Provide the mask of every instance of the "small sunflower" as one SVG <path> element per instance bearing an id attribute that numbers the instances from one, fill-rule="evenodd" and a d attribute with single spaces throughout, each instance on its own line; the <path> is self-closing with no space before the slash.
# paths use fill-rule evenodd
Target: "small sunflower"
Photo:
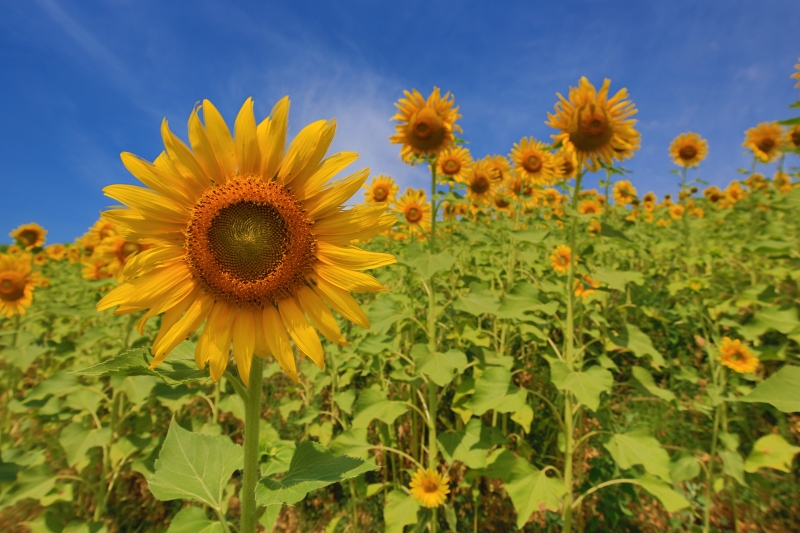
<path id="1" fill-rule="evenodd" d="M 81 247 L 73 244 L 68 246 L 67 255 L 68 261 L 69 259 L 70 264 L 74 264 L 80 261 L 83 253 Z"/>
<path id="2" fill-rule="evenodd" d="M 784 194 L 787 193 L 793 189 L 793 184 L 790 176 L 786 173 L 782 171 L 777 171 L 773 178 L 773 184 L 777 190 Z"/>
<path id="3" fill-rule="evenodd" d="M 396 202 L 394 208 L 395 211 L 402 214 L 410 232 L 419 236 L 423 235 L 429 232 L 431 227 L 432 213 L 431 205 L 427 201 L 425 192 L 421 189 L 416 190 L 409 188 L 405 192 Z"/>
<path id="4" fill-rule="evenodd" d="M 602 231 L 602 224 L 596 218 L 592 218 L 588 226 L 588 230 L 594 237 Z"/>
<path id="5" fill-rule="evenodd" d="M 597 200 L 591 198 L 580 200 L 577 210 L 579 214 L 584 214 L 599 215 L 603 213 L 603 208 Z"/>
<path id="6" fill-rule="evenodd" d="M 694 217 L 697 218 L 704 218 L 705 212 L 702 208 L 698 207 L 691 207 L 689 210 L 689 215 Z"/>
<path id="7" fill-rule="evenodd" d="M 751 150 L 755 156 L 763 163 L 768 163 L 777 159 L 785 142 L 783 129 L 779 124 L 774 123 L 763 122 L 745 132 L 745 140 L 742 146 Z"/>
<path id="8" fill-rule="evenodd" d="M 114 227 L 110 221 L 102 219 L 96 221 L 93 225 L 83 236 L 75 241 L 82 246 L 85 251 L 90 252 L 106 238 L 118 234 Z"/>
<path id="9" fill-rule="evenodd" d="M 290 340 L 321 369 L 324 365 L 324 352 L 317 331 L 336 344 L 346 344 L 330 308 L 363 327 L 368 327 L 367 317 L 348 292 L 375 292 L 386 290 L 374 277 L 358 272 L 396 262 L 392 255 L 365 251 L 350 245 L 356 240 L 367 240 L 392 226 L 397 219 L 381 204 L 343 209 L 341 205 L 356 193 L 369 177 L 365 170 L 336 181 L 328 181 L 357 157 L 354 153 L 335 154 L 324 159 L 335 133 L 334 120 L 321 120 L 304 127 L 286 148 L 289 102 L 286 96 L 275 105 L 269 118 L 257 125 L 250 97 L 243 103 L 234 124 L 233 135 L 215 106 L 206 99 L 190 114 L 188 128 L 189 145 L 182 143 L 163 120 L 161 130 L 166 150 L 152 164 L 127 152 L 120 157 L 128 170 L 148 187 L 121 185 L 107 186 L 103 192 L 127 206 L 102 213 L 127 242 L 151 245 L 126 264 L 123 282 L 98 302 L 98 311 L 118 306 L 117 315 L 147 310 L 138 324 L 140 331 L 149 318 L 164 313 L 154 345 L 152 367 L 158 366 L 179 343 L 205 323 L 195 350 L 195 362 L 201 370 L 209 363 L 211 379 L 218 382 L 226 368 L 231 350 L 243 383 L 248 384 L 252 356 L 272 355 L 293 380 L 299 379 Z"/>
<path id="10" fill-rule="evenodd" d="M 504 184 L 509 183 L 512 178 L 511 166 L 509 161 L 504 155 L 493 155 L 491 156 L 486 156 L 484 159 L 488 167 L 490 174 L 495 182 L 498 184 Z"/>
<path id="11" fill-rule="evenodd" d="M 442 213 L 445 220 L 451 220 L 457 217 L 461 217 L 465 216 L 468 210 L 468 206 L 464 202 L 452 203 L 448 201 L 444 201 L 442 204 Z"/>
<path id="12" fill-rule="evenodd" d="M 596 281 L 587 274 L 583 274 L 580 278 L 576 277 L 574 284 L 574 295 L 583 299 L 585 299 L 589 296 L 596 293 L 595 289 L 599 288 L 600 283 Z"/>
<path id="13" fill-rule="evenodd" d="M 437 157 L 437 167 L 436 171 L 438 175 L 445 176 L 448 180 L 461 181 L 472 164 L 473 160 L 469 150 L 460 146 L 454 146 L 441 152 Z"/>
<path id="14" fill-rule="evenodd" d="M 117 235 L 105 237 L 95 248 L 92 257 L 97 260 L 105 263 L 106 270 L 121 281 L 123 280 L 124 267 L 127 261 L 133 258 L 137 254 L 151 247 L 147 244 L 126 241 L 123 237 Z"/>
<path id="15" fill-rule="evenodd" d="M 696 133 L 688 132 L 680 135 L 673 140 L 669 148 L 670 154 L 675 164 L 685 168 L 693 168 L 698 166 L 705 158 L 708 152 L 708 145 L 706 140 Z"/>
<path id="16" fill-rule="evenodd" d="M 795 149 L 800 148 L 800 124 L 796 124 L 791 127 L 788 131 L 787 135 L 787 139 L 790 146 Z"/>
<path id="17" fill-rule="evenodd" d="M 571 248 L 566 245 L 558 245 L 550 256 L 551 266 L 554 271 L 559 274 L 564 274 L 568 271 L 570 263 L 572 260 L 572 255 Z M 577 263 L 577 258 L 574 259 Z"/>
<path id="18" fill-rule="evenodd" d="M 419 468 L 413 476 L 409 486 L 411 495 L 415 499 L 422 505 L 427 508 L 435 508 L 441 506 L 445 501 L 447 495 L 450 491 L 449 486 L 449 478 L 430 468 L 425 469 Z"/>
<path id="19" fill-rule="evenodd" d="M 41 247 L 46 241 L 46 237 L 47 231 L 39 225 L 35 223 L 21 225 L 10 233 L 11 237 L 17 240 L 18 244 L 24 249 L 29 251 L 34 248 Z"/>
<path id="20" fill-rule="evenodd" d="M 542 186 L 555 184 L 560 172 L 556 168 L 556 161 L 553 156 L 546 148 L 546 144 L 531 137 L 526 137 L 515 143 L 509 156 L 514 164 L 514 171 L 534 184 Z"/>
<path id="21" fill-rule="evenodd" d="M 721 201 L 725 197 L 725 193 L 716 186 L 710 186 L 703 191 L 703 193 L 706 198 L 710 203 L 715 204 Z"/>
<path id="22" fill-rule="evenodd" d="M 681 204 L 676 204 L 670 206 L 668 210 L 670 217 L 675 220 L 679 220 L 683 218 L 685 211 L 685 207 Z"/>
<path id="23" fill-rule="evenodd" d="M 758 173 L 754 173 L 750 176 L 744 180 L 745 185 L 752 191 L 762 190 L 767 189 L 769 185 L 766 179 L 763 174 Z"/>
<path id="24" fill-rule="evenodd" d="M 510 216 L 513 214 L 514 208 L 513 200 L 515 195 L 511 189 L 505 186 L 501 186 L 496 192 L 493 198 L 493 205 L 496 210 Z"/>
<path id="25" fill-rule="evenodd" d="M 610 165 L 616 160 L 624 160 L 630 158 L 640 145 L 640 134 L 634 127 L 636 120 L 629 118 L 637 113 L 635 105 L 628 100 L 627 90 L 623 88 L 612 97 L 608 98 L 610 80 L 606 79 L 598 92 L 586 77 L 582 77 L 577 88 L 571 86 L 568 100 L 558 93 L 560 101 L 555 104 L 555 114 L 548 113 L 549 121 L 545 123 L 561 132 L 552 135 L 555 142 L 574 150 L 579 164 L 595 172 L 603 163 Z"/>
<path id="26" fill-rule="evenodd" d="M 616 183 L 613 189 L 613 194 L 615 205 L 624 207 L 632 203 L 636 196 L 637 190 L 628 180 L 623 180 Z"/>
<path id="27" fill-rule="evenodd" d="M 487 204 L 493 198 L 499 184 L 499 180 L 495 171 L 492 163 L 489 158 L 484 158 L 471 166 L 461 182 L 467 185 L 466 197 L 474 203 Z"/>
<path id="28" fill-rule="evenodd" d="M 13 245 L 8 246 L 6 250 L 7 255 L 12 255 L 16 256 L 24 254 L 24 250 L 19 246 L 15 244 L 11 244 Z"/>
<path id="29" fill-rule="evenodd" d="M 563 145 L 562 148 L 554 154 L 554 165 L 559 178 L 566 181 L 575 178 L 578 172 L 579 166 L 576 154 L 572 148 Z"/>
<path id="30" fill-rule="evenodd" d="M 86 257 L 82 262 L 82 278 L 88 280 L 94 280 L 107 279 L 116 277 L 117 273 L 111 270 L 105 258 L 99 258 L 95 256 Z"/>
<path id="31" fill-rule="evenodd" d="M 27 254 L 12 256 L 5 254 L 0 254 L 0 314 L 10 318 L 17 314 L 25 314 L 26 310 L 32 304 L 34 288 L 38 285 L 39 274 L 31 271 L 31 256 Z"/>
<path id="32" fill-rule="evenodd" d="M 55 261 L 60 261 L 66 258 L 67 252 L 67 248 L 63 244 L 57 243 L 52 245 L 47 246 L 44 250 L 47 254 L 49 258 Z"/>
<path id="33" fill-rule="evenodd" d="M 368 204 L 381 203 L 390 203 L 394 201 L 399 188 L 391 177 L 383 175 L 379 175 L 373 179 L 371 183 L 363 186 L 365 199 Z"/>
<path id="34" fill-rule="evenodd" d="M 739 202 L 744 199 L 747 195 L 744 189 L 741 184 L 738 180 L 733 180 L 735 181 L 730 182 L 728 186 L 724 192 L 725 196 L 724 199 L 729 207 Z"/>
<path id="35" fill-rule="evenodd" d="M 722 340 L 719 350 L 719 360 L 722 365 L 732 369 L 738 373 L 750 373 L 755 372 L 759 364 L 759 360 L 748 346 L 742 343 L 739 339 L 733 340 L 726 336 Z"/>
<path id="36" fill-rule="evenodd" d="M 438 88 L 434 87 L 432 94 L 425 100 L 415 88 L 412 92 L 404 91 L 405 97 L 400 99 L 395 105 L 399 112 L 390 119 L 400 122 L 395 126 L 396 132 L 390 139 L 391 144 L 401 144 L 401 156 L 404 162 L 411 162 L 413 154 L 420 157 L 431 155 L 436 155 L 454 143 L 454 131 L 462 132 L 461 127 L 454 122 L 462 116 L 458 113 L 458 107 L 453 107 L 454 99 L 449 92 L 442 98 Z"/>
<path id="37" fill-rule="evenodd" d="M 38 266 L 42 266 L 46 264 L 48 260 L 48 254 L 42 251 L 37 253 L 33 255 L 33 263 Z"/>

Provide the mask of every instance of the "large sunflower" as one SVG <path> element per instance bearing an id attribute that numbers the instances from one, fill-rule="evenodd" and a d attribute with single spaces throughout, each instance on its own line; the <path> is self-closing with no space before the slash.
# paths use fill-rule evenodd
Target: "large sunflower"
<path id="1" fill-rule="evenodd" d="M 419 236 L 422 236 L 430 230 L 432 217 L 431 216 L 432 211 L 431 206 L 427 201 L 425 192 L 421 189 L 415 190 L 410 188 L 396 201 L 394 209 L 397 212 L 402 214 L 408 226 L 410 232 Z"/>
<path id="2" fill-rule="evenodd" d="M 698 166 L 705 158 L 708 152 L 708 145 L 706 140 L 696 133 L 689 132 L 681 134 L 673 140 L 669 148 L 670 155 L 676 165 L 687 168 L 693 168 Z"/>
<path id="3" fill-rule="evenodd" d="M 460 146 L 453 146 L 441 152 L 437 157 L 437 164 L 436 173 L 440 176 L 444 176 L 448 180 L 460 181 L 469 169 L 472 164 L 473 160 L 469 150 Z"/>
<path id="4" fill-rule="evenodd" d="M 474 203 L 487 204 L 493 198 L 500 181 L 496 168 L 488 157 L 473 164 L 464 177 L 460 181 L 467 185 L 467 198 Z"/>
<path id="5" fill-rule="evenodd" d="M 286 373 L 296 381 L 297 373 L 289 338 L 321 368 L 324 364 L 324 351 L 314 327 L 334 343 L 346 344 L 329 306 L 357 324 L 368 328 L 366 316 L 348 292 L 377 292 L 385 289 L 373 276 L 357 272 L 396 262 L 392 255 L 364 251 L 349 245 L 356 239 L 368 239 L 391 226 L 396 218 L 381 204 L 344 209 L 340 206 L 358 190 L 368 178 L 365 170 L 329 184 L 329 180 L 358 156 L 348 152 L 323 159 L 334 136 L 335 121 L 320 120 L 305 127 L 285 150 L 289 101 L 287 96 L 276 104 L 270 117 L 257 125 L 249 97 L 236 117 L 233 136 L 216 108 L 207 100 L 189 115 L 189 148 L 172 133 L 164 119 L 161 129 L 166 151 L 152 164 L 127 152 L 121 155 L 124 166 L 148 187 L 117 185 L 106 187 L 104 193 L 128 206 L 103 212 L 126 241 L 152 246 L 125 263 L 123 283 L 98 302 L 99 311 L 118 305 L 117 315 L 147 310 L 138 327 L 151 317 L 165 312 L 153 349 L 152 368 L 163 362 L 173 348 L 206 322 L 194 352 L 198 369 L 209 363 L 211 378 L 219 380 L 227 366 L 230 346 L 242 381 L 248 383 L 252 355 L 273 355 Z"/>
<path id="6" fill-rule="evenodd" d="M 11 237 L 17 240 L 20 246 L 26 250 L 30 250 L 34 248 L 40 247 L 45 243 L 47 231 L 39 225 L 35 223 L 21 225 L 10 233 Z"/>
<path id="7" fill-rule="evenodd" d="M 426 101 L 415 88 L 412 92 L 404 91 L 405 97 L 394 104 L 398 109 L 398 113 L 389 120 L 400 121 L 395 127 L 397 132 L 389 138 L 392 144 L 401 144 L 401 156 L 404 162 L 411 162 L 413 155 L 422 156 L 435 155 L 451 145 L 454 140 L 454 131 L 462 131 L 460 126 L 454 123 L 461 116 L 458 112 L 458 107 L 453 107 L 454 97 L 448 92 L 442 98 L 438 88 L 434 87 L 433 91 Z"/>
<path id="8" fill-rule="evenodd" d="M 25 314 L 26 310 L 32 303 L 34 289 L 38 284 L 39 274 L 32 271 L 30 254 L 23 254 L 19 256 L 0 254 L 0 314 L 10 318 L 16 314 Z"/>
<path id="9" fill-rule="evenodd" d="M 520 143 L 515 143 L 509 156 L 514 164 L 514 170 L 521 175 L 528 179 L 531 183 L 542 186 L 554 184 L 560 172 L 555 168 L 556 162 L 553 156 L 546 148 L 546 144 L 531 137 L 521 138 Z"/>
<path id="10" fill-rule="evenodd" d="M 545 124 L 562 131 L 552 136 L 555 142 L 574 150 L 579 163 L 594 171 L 599 168 L 601 162 L 611 165 L 614 159 L 623 160 L 630 158 L 640 145 L 640 133 L 633 127 L 637 121 L 629 118 L 637 112 L 634 104 L 628 100 L 627 90 L 623 88 L 612 97 L 608 98 L 610 80 L 605 79 L 599 92 L 585 77 L 581 77 L 578 88 L 570 87 L 569 101 L 557 92 L 560 102 L 555 103 L 555 114 L 548 113 L 549 121 Z"/>
<path id="11" fill-rule="evenodd" d="M 763 122 L 745 132 L 745 140 L 742 146 L 751 150 L 755 156 L 763 163 L 768 163 L 777 159 L 785 141 L 783 128 L 779 124 L 775 123 Z"/>
<path id="12" fill-rule="evenodd" d="M 373 179 L 371 183 L 363 186 L 365 199 L 367 203 L 389 203 L 393 202 L 397 193 L 399 188 L 391 177 L 383 175 L 379 175 Z"/>

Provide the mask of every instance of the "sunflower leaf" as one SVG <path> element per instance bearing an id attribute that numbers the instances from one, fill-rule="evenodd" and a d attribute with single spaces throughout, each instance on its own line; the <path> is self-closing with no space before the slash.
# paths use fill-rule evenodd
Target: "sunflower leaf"
<path id="1" fill-rule="evenodd" d="M 790 445 L 782 436 L 775 434 L 770 434 L 762 437 L 757 440 L 744 463 L 744 470 L 752 474 L 762 468 L 771 468 L 786 472 L 790 472 L 794 456 L 800 452 L 800 447 Z"/>
<path id="2" fill-rule="evenodd" d="M 149 369 L 150 359 L 148 349 L 140 348 L 126 351 L 98 364 L 70 372 L 74 374 L 99 377 L 114 376 L 158 376 L 170 385 L 177 385 L 190 382 L 208 380 L 208 375 L 205 371 L 197 369 L 194 359 L 194 344 L 188 341 L 184 341 L 175 348 L 164 362 L 154 369 Z"/>
<path id="3" fill-rule="evenodd" d="M 188 507 L 180 510 L 172 520 L 166 533 L 223 533 L 224 530 L 221 523 L 209 520 L 201 508 L 195 507 Z"/>
<path id="4" fill-rule="evenodd" d="M 758 385 L 750 394 L 739 399 L 740 402 L 757 403 L 766 403 L 770 404 L 782 412 L 800 412 L 800 398 L 797 394 L 797 390 L 800 389 L 800 367 L 787 365 Z"/>
<path id="5" fill-rule="evenodd" d="M 403 533 L 405 526 L 417 523 L 417 512 L 419 509 L 419 504 L 412 496 L 407 494 L 400 490 L 393 490 L 387 495 L 383 513 L 386 526 L 385 533 Z"/>

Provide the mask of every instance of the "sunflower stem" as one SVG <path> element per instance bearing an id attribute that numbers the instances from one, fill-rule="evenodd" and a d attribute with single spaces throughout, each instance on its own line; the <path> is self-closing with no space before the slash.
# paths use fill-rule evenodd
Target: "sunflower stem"
<path id="1" fill-rule="evenodd" d="M 255 497 L 255 491 L 259 478 L 259 437 L 263 374 L 263 363 L 261 357 L 252 357 L 249 381 L 249 392 L 245 401 L 244 456 L 243 479 L 240 492 L 241 512 L 240 533 L 255 533 L 257 522 L 257 507 Z"/>

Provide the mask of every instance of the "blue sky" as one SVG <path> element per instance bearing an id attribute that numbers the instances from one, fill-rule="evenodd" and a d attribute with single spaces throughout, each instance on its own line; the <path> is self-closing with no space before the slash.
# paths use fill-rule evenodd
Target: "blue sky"
<path id="1" fill-rule="evenodd" d="M 107 184 L 134 181 L 119 161 L 120 151 L 130 151 L 151 160 L 162 150 L 159 127 L 163 116 L 183 139 L 186 135 L 186 122 L 193 105 L 204 98 L 212 100 L 231 123 L 245 98 L 253 96 L 259 120 L 286 93 L 292 99 L 291 133 L 316 119 L 336 117 L 339 125 L 333 149 L 360 152 L 360 165 L 392 176 L 403 186 L 425 186 L 426 171 L 401 164 L 397 146 L 391 144 L 393 105 L 405 89 L 416 88 L 427 95 L 434 85 L 453 93 L 464 117 L 460 121 L 474 156 L 509 152 L 512 144 L 528 134 L 546 140 L 553 131 L 544 124 L 559 92 L 565 95 L 583 74 L 599 87 L 604 77 L 612 79 L 612 91 L 626 86 L 637 107 L 643 147 L 627 165 L 640 192 L 676 190 L 667 148 L 671 139 L 683 131 L 697 131 L 709 140 L 710 154 L 697 175 L 713 183 L 724 184 L 736 177 L 736 169 L 751 164 L 741 147 L 744 130 L 762 121 L 787 118 L 798 93 L 789 77 L 800 53 L 800 5 L 797 0 L 605 2 L 601 1 L 509 2 L 239 1 L 156 2 L 147 0 L 5 2 L 0 23 L 0 93 L 5 107 L 0 125 L 1 179 L 0 242 L 9 242 L 8 230 L 34 220 L 49 230 L 48 242 L 67 242 L 82 234 L 110 201 L 100 191 Z"/>

